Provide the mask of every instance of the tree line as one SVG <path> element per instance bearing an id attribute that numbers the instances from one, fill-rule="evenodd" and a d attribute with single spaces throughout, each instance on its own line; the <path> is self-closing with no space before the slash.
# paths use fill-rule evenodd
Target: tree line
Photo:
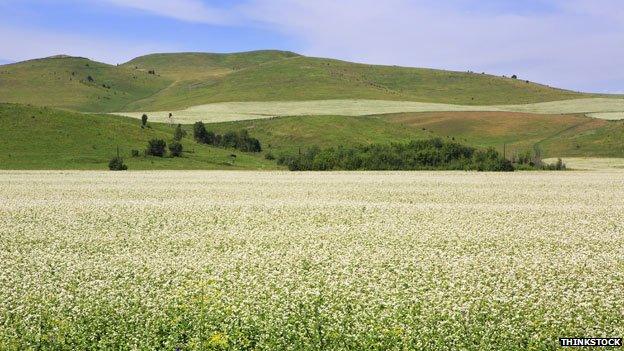
<path id="1" fill-rule="evenodd" d="M 195 122 L 193 129 L 193 133 L 195 140 L 199 143 L 226 148 L 233 148 L 245 152 L 261 152 L 262 148 L 259 140 L 250 136 L 246 130 L 241 130 L 237 132 L 231 131 L 221 135 L 207 130 L 203 122 Z"/>
<path id="2" fill-rule="evenodd" d="M 514 165 L 492 148 L 480 150 L 454 142 L 446 142 L 439 138 L 433 138 L 426 140 L 413 140 L 405 143 L 375 144 L 354 147 L 320 148 L 316 146 L 295 154 L 283 154 L 278 157 L 278 164 L 285 165 L 292 171 L 356 170 L 466 170 L 489 171 L 514 171 Z"/>

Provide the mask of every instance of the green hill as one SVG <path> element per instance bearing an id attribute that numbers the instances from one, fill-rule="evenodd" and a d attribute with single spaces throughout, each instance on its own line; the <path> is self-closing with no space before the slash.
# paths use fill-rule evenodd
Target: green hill
<path id="1" fill-rule="evenodd" d="M 0 152 L 0 169 L 107 169 L 108 162 L 116 153 L 118 148 L 122 157 L 131 170 L 144 169 L 276 169 L 275 163 L 266 160 L 259 154 L 249 154 L 231 150 L 210 147 L 195 143 L 190 136 L 182 140 L 185 150 L 182 157 L 176 158 L 144 157 L 130 157 L 131 150 L 144 150 L 150 138 L 162 138 L 168 142 L 172 139 L 173 127 L 161 124 L 149 123 L 150 128 L 142 129 L 136 119 L 107 115 L 82 114 L 49 108 L 34 107 L 11 104 L 0 104 Z"/>
<path id="2" fill-rule="evenodd" d="M 244 53 L 224 54 L 190 53 L 146 55 L 119 66 L 114 66 L 74 57 L 53 57 L 0 66 L 0 102 L 26 103 L 41 106 L 50 106 L 88 112 L 173 110 L 212 102 L 245 101 L 298 101 L 328 99 L 370 99 L 445 103 L 471 105 L 518 104 L 562 100 L 594 96 L 549 87 L 516 79 L 499 77 L 483 74 L 390 66 L 365 65 L 329 59 L 306 57 L 289 52 L 275 51 L 257 51 Z"/>
<path id="3" fill-rule="evenodd" d="M 64 108 L 80 111 L 107 112 L 123 109 L 126 104 L 151 95 L 160 90 L 170 85 L 169 81 L 158 76 L 121 67 L 101 63 L 78 57 L 57 56 L 0 66 L 0 102 L 21 103 Z"/>

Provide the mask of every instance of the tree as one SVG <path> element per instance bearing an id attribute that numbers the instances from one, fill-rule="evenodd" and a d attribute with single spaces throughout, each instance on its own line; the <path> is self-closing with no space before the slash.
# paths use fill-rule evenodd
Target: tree
<path id="1" fill-rule="evenodd" d="M 194 124 L 193 132 L 194 138 L 198 143 L 208 143 L 208 133 L 206 130 L 204 123 L 200 121 L 199 121 Z"/>
<path id="2" fill-rule="evenodd" d="M 148 116 L 145 114 L 143 114 L 141 118 L 141 121 L 142 125 L 141 123 L 142 128 L 146 127 L 148 119 Z"/>
<path id="3" fill-rule="evenodd" d="M 166 150 L 166 143 L 164 140 L 160 139 L 151 139 L 148 143 L 148 147 L 146 151 L 147 154 L 150 155 L 159 157 L 163 157 L 165 154 Z"/>
<path id="4" fill-rule="evenodd" d="M 169 148 L 171 156 L 175 157 L 179 157 L 181 156 L 183 151 L 183 147 L 182 144 L 177 141 L 173 141 L 169 146 Z"/>
<path id="5" fill-rule="evenodd" d="M 518 76 L 514 74 L 514 75 L 511 76 L 512 79 L 517 79 L 518 77 Z"/>
<path id="6" fill-rule="evenodd" d="M 120 171 L 127 170 L 127 165 L 123 164 L 123 159 L 118 156 L 112 158 L 109 162 L 108 167 L 109 165 L 109 170 L 114 171 Z"/>
<path id="7" fill-rule="evenodd" d="M 186 136 L 186 131 L 183 130 L 181 126 L 181 124 L 178 124 L 174 132 L 174 139 L 175 141 L 179 141 L 184 137 Z"/>

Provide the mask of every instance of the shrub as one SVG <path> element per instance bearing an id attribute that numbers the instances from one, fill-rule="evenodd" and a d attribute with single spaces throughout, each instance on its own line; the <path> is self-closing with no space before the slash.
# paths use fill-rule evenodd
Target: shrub
<path id="1" fill-rule="evenodd" d="M 131 151 L 131 156 L 134 157 L 139 157 L 140 152 L 138 151 L 140 150 L 136 150 L 134 149 L 132 150 Z"/>
<path id="2" fill-rule="evenodd" d="M 269 152 L 265 154 L 265 159 L 268 160 L 275 160 L 275 156 L 270 152 Z"/>
<path id="3" fill-rule="evenodd" d="M 179 157 L 181 156 L 183 151 L 183 147 L 181 143 L 177 141 L 172 141 L 174 142 L 170 143 L 169 148 L 171 156 L 175 157 Z"/>
<path id="4" fill-rule="evenodd" d="M 166 143 L 164 140 L 160 139 L 151 139 L 148 143 L 148 147 L 145 154 L 155 156 L 162 157 L 165 155 L 166 149 Z"/>
<path id="5" fill-rule="evenodd" d="M 174 132 L 174 139 L 175 141 L 179 141 L 186 136 L 186 131 L 183 130 L 181 126 L 181 124 L 178 124 Z"/>
<path id="6" fill-rule="evenodd" d="M 127 170 L 127 165 L 123 164 L 123 159 L 117 156 L 112 158 L 109 162 L 108 166 L 110 171 L 120 171 Z"/>

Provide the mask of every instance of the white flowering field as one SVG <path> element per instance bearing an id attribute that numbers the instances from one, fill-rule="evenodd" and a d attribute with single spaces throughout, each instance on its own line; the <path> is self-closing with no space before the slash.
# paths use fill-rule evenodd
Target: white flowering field
<path id="1" fill-rule="evenodd" d="M 354 99 L 294 101 L 242 102 L 229 102 L 200 105 L 177 111 L 147 112 L 150 121 L 157 122 L 191 124 L 201 120 L 206 123 L 226 122 L 243 120 L 272 118 L 282 116 L 311 116 L 326 115 L 359 116 L 407 112 L 498 111 L 545 114 L 565 114 L 584 113 L 595 118 L 614 120 L 624 119 L 624 99 L 618 98 L 585 98 L 532 104 L 477 106 L 401 101 Z M 144 112 L 120 112 L 115 114 L 140 119 Z M 170 112 L 174 115 L 169 119 Z"/>
<path id="2" fill-rule="evenodd" d="M 556 349 L 559 336 L 623 337 L 624 331 L 624 172 L 520 172 L 509 174 L 446 172 L 293 173 L 281 172 L 2 172 L 0 181 L 0 350 L 483 350 L 533 350 Z"/>

